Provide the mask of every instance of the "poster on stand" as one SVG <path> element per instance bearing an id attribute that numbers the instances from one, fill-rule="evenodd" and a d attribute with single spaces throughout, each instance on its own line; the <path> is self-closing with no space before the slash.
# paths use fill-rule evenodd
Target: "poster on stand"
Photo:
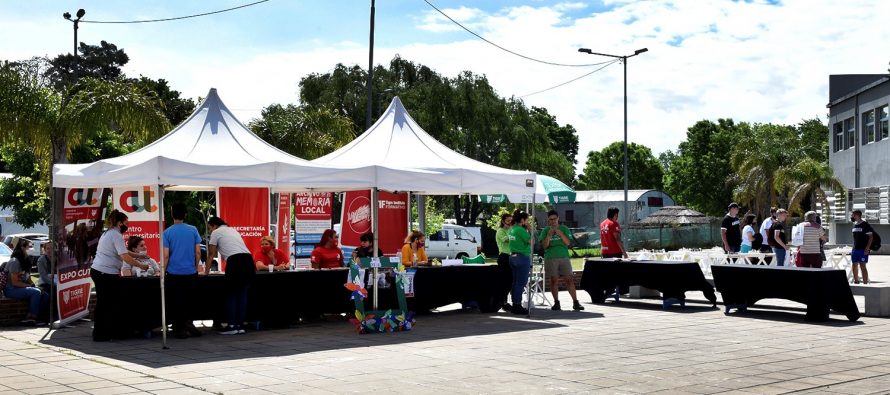
<path id="1" fill-rule="evenodd" d="M 217 192 L 217 214 L 231 227 L 240 233 L 249 251 L 254 251 L 259 249 L 261 238 L 270 234 L 270 193 L 268 188 L 254 188 L 220 187 Z M 226 271 L 224 260 L 221 265 L 222 271 Z"/>
<path id="2" fill-rule="evenodd" d="M 107 204 L 102 198 L 107 199 L 110 190 L 99 188 L 67 188 L 65 192 L 65 198 L 63 208 L 63 222 L 56 237 L 59 248 L 57 266 L 57 271 L 60 272 L 89 266 L 102 231 L 103 209 Z"/>
<path id="3" fill-rule="evenodd" d="M 379 233 L 378 237 L 379 247 L 385 255 L 390 256 L 395 255 L 401 248 L 407 233 L 408 213 L 408 193 L 392 193 L 384 191 L 378 191 L 378 197 Z M 341 246 L 346 256 L 351 256 L 346 252 L 358 247 L 361 235 L 371 231 L 370 191 L 353 191 L 345 193 L 341 218 Z"/>
<path id="4" fill-rule="evenodd" d="M 148 256 L 160 263 L 161 244 L 160 235 L 161 230 L 159 223 L 160 215 L 158 185 L 122 187 L 113 188 L 113 207 L 128 216 L 128 230 L 123 234 L 125 242 L 132 236 L 138 236 L 145 240 Z"/>
<path id="5" fill-rule="evenodd" d="M 298 268 L 309 268 L 308 259 L 302 259 L 310 256 L 315 246 L 319 242 L 324 231 L 331 228 L 332 222 L 332 193 L 296 193 L 294 197 L 294 222 L 295 244 L 293 248 L 293 253 L 297 259 L 296 264 Z"/>
<path id="6" fill-rule="evenodd" d="M 57 289 L 57 306 L 60 319 L 59 324 L 64 325 L 70 322 L 88 315 L 89 311 L 89 304 L 91 289 L 90 268 L 82 268 L 75 270 L 69 270 L 59 274 L 59 283 Z"/>
<path id="7" fill-rule="evenodd" d="M 276 230 L 277 248 L 285 252 L 291 250 L 290 241 L 291 233 L 290 229 L 291 219 L 291 195 L 288 193 L 279 193 L 277 201 L 277 217 L 274 225 Z"/>

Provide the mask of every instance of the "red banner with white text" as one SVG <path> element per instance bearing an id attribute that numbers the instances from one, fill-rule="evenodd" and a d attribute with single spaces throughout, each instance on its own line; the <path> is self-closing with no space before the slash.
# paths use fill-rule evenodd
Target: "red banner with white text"
<path id="1" fill-rule="evenodd" d="M 250 252 L 259 249 L 261 237 L 270 235 L 270 197 L 268 188 L 254 188 L 220 187 L 217 192 L 217 213 L 228 225 L 238 231 Z M 225 271 L 225 262 L 223 262 L 221 270 Z"/>
<path id="2" fill-rule="evenodd" d="M 101 188 L 70 188 L 65 190 L 65 194 L 63 222 L 55 236 L 57 242 L 60 249 L 58 256 L 57 269 L 59 273 L 73 268 L 79 268 L 88 265 L 94 253 L 102 227 L 103 209 L 106 205 L 107 201 L 106 191 Z M 104 195 L 106 201 L 101 201 Z"/>
<path id="3" fill-rule="evenodd" d="M 60 326 L 85 316 L 89 313 L 88 309 L 91 290 L 90 268 L 81 268 L 83 269 L 71 270 L 59 273 L 59 284 L 57 290 L 57 304 L 60 320 Z"/>
<path id="4" fill-rule="evenodd" d="M 160 262 L 161 245 L 159 224 L 160 214 L 158 188 L 155 184 L 150 186 L 122 187 L 113 188 L 113 207 L 128 216 L 128 230 L 123 234 L 125 242 L 132 236 L 138 236 L 145 240 L 148 255 L 156 261 Z"/>
<path id="5" fill-rule="evenodd" d="M 290 250 L 290 244 L 291 194 L 287 193 L 280 193 L 279 196 L 278 202 L 277 223 L 275 224 L 277 228 L 277 248 L 286 253 Z"/>
<path id="6" fill-rule="evenodd" d="M 378 237 L 379 247 L 385 255 L 392 255 L 400 251 L 407 233 L 408 215 L 408 193 L 400 193 L 396 194 L 383 191 L 378 191 L 378 214 L 379 218 L 378 225 L 379 233 Z M 346 249 L 353 249 L 359 246 L 359 239 L 362 234 L 371 231 L 370 191 L 352 191 L 345 193 L 341 218 L 341 244 L 344 248 L 344 254 L 348 256 Z"/>

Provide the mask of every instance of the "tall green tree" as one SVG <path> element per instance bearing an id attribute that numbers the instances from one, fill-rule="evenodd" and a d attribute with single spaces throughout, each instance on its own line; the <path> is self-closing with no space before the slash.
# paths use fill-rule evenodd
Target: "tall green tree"
<path id="1" fill-rule="evenodd" d="M 261 138 L 276 147 L 292 155 L 309 160 L 317 158 L 331 152 L 348 143 L 354 138 L 353 125 L 350 119 L 326 108 L 311 108 L 292 105 L 283 106 L 279 104 L 273 104 L 263 109 L 260 118 L 252 120 L 248 125 L 251 130 Z"/>
<path id="2" fill-rule="evenodd" d="M 578 181 L 578 189 L 589 190 L 612 190 L 623 189 L 624 185 L 623 162 L 623 142 L 619 141 L 606 146 L 600 151 L 589 151 L 585 167 Z M 661 163 L 653 155 L 648 147 L 634 143 L 628 143 L 628 189 L 662 189 L 663 171 Z"/>
<path id="3" fill-rule="evenodd" d="M 726 177 L 734 172 L 730 160 L 735 145 L 741 142 L 750 143 L 746 138 L 750 135 L 750 127 L 745 123 L 737 124 L 730 119 L 719 119 L 716 123 L 708 120 L 699 121 L 687 130 L 687 139 L 681 143 L 664 176 L 664 190 L 680 204 L 684 204 L 709 215 L 718 216 L 724 214 L 727 205 L 733 198 L 733 186 Z"/>

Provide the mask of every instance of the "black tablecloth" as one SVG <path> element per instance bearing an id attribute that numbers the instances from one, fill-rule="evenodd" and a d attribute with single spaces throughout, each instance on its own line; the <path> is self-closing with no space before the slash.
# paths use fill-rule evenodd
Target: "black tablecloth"
<path id="1" fill-rule="evenodd" d="M 660 291 L 665 299 L 671 298 L 685 300 L 685 291 L 701 291 L 709 301 L 716 304 L 716 298 L 713 287 L 707 282 L 698 264 L 691 262 L 635 261 L 623 261 L 615 259 L 587 259 L 585 264 L 580 287 L 589 293 L 594 303 L 603 303 L 607 295 L 613 293 L 616 287 L 626 287 L 632 285 L 636 285 Z"/>
<path id="2" fill-rule="evenodd" d="M 829 309 L 845 314 L 850 321 L 858 320 L 860 313 L 854 299 L 844 270 L 830 269 L 775 267 L 744 265 L 712 265 L 711 267 L 716 287 L 727 307 L 739 307 L 743 309 L 764 298 L 778 298 L 791 300 L 808 305 L 806 316 L 808 320 L 828 320 Z"/>
<path id="3" fill-rule="evenodd" d="M 294 321 L 300 318 L 315 318 L 322 314 L 353 313 L 356 307 L 350 298 L 351 292 L 344 287 L 348 271 L 343 269 L 271 273 L 258 271 L 250 288 L 248 306 L 248 320 L 266 323 L 281 323 Z M 497 303 L 496 286 L 499 273 L 496 265 L 467 265 L 451 267 L 418 267 L 415 279 L 415 296 L 407 299 L 408 309 L 420 312 L 458 302 L 477 301 L 482 311 L 487 312 L 494 311 L 501 305 Z M 115 320 L 118 325 L 128 330 L 147 330 L 160 326 L 161 308 L 159 278 L 146 278 L 123 277 L 120 290 L 126 294 L 117 296 L 126 306 Z M 186 302 L 194 304 L 192 316 L 195 320 L 214 320 L 225 321 L 225 278 L 221 275 L 191 277 Z M 378 305 L 379 309 L 398 308 L 394 288 L 382 290 Z M 173 303 L 180 305 L 184 302 L 167 299 L 168 310 Z M 365 301 L 367 311 L 372 308 L 370 296 Z"/>

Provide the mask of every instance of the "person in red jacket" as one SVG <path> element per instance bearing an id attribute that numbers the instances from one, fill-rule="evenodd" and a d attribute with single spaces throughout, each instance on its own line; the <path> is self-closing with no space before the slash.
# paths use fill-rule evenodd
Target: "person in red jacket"
<path id="1" fill-rule="evenodd" d="M 621 230 L 618 221 L 619 208 L 615 207 L 609 207 L 607 211 L 607 218 L 601 222 L 600 226 L 601 240 L 601 254 L 603 258 L 627 258 L 628 256 L 621 240 Z"/>
<path id="2" fill-rule="evenodd" d="M 322 269 L 339 268 L 344 267 L 344 259 L 342 251 L 339 247 L 339 237 L 335 231 L 331 229 L 327 229 L 323 234 L 321 239 L 312 252 L 310 258 L 310 262 L 313 269 Z"/>
<path id="3" fill-rule="evenodd" d="M 275 243 L 273 239 L 268 236 L 261 237 L 260 248 L 253 252 L 253 257 L 257 271 L 267 271 L 271 265 L 274 271 L 283 271 L 289 269 L 289 258 L 284 252 L 279 249 L 275 248 Z"/>

